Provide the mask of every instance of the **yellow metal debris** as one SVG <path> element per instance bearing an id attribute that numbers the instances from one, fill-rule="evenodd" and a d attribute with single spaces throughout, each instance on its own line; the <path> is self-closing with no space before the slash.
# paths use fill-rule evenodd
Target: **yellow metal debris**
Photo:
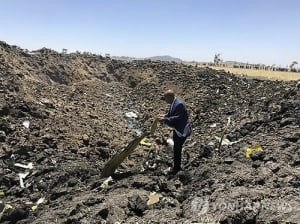
<path id="1" fill-rule="evenodd" d="M 162 198 L 162 195 L 158 193 L 155 192 L 153 193 L 148 196 L 149 200 L 147 201 L 147 205 L 151 205 L 156 203 L 159 202 L 160 198 L 161 196 Z"/>
<path id="2" fill-rule="evenodd" d="M 147 135 L 153 134 L 157 127 L 158 121 L 159 120 L 155 119 L 150 129 L 150 132 L 146 132 L 144 133 L 140 136 L 131 141 L 124 150 L 120 153 L 113 156 L 105 165 L 101 175 L 103 177 L 108 177 L 112 175 L 120 164 L 124 161 L 127 156 L 131 154 L 134 150 Z"/>
<path id="3" fill-rule="evenodd" d="M 250 158 L 252 153 L 255 151 L 262 151 L 262 147 L 259 145 L 255 145 L 251 146 L 251 147 L 246 149 L 246 155 L 245 153 L 246 158 Z"/>

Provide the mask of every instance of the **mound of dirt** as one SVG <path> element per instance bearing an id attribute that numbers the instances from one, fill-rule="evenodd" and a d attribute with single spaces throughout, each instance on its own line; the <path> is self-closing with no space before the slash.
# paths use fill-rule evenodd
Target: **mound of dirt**
<path id="1" fill-rule="evenodd" d="M 300 223 L 300 217 L 300 149 L 300 86 L 298 82 L 268 81 L 238 77 L 229 73 L 175 63 L 144 60 L 125 62 L 86 53 L 61 54 L 46 48 L 32 52 L 0 42 L 0 172 L 0 223 L 9 223 L 191 223 L 195 222 L 234 223 Z M 168 106 L 158 98 L 166 88 L 173 88 L 179 97 L 186 101 L 193 127 L 193 134 L 186 142 L 183 154 L 184 169 L 176 175 L 168 175 L 165 170 L 172 165 L 172 150 L 168 148 L 166 140 L 172 135 L 168 127 L 160 126 L 150 139 L 151 146 L 141 145 L 121 166 L 111 179 L 101 179 L 101 172 L 106 161 L 121 150 L 140 133 L 148 129 L 155 116 L 166 113 Z M 246 149 L 254 145 L 260 145 L 263 150 L 253 152 L 250 158 L 245 157 Z M 227 129 L 220 149 L 219 142 L 229 117 L 231 121 Z"/>

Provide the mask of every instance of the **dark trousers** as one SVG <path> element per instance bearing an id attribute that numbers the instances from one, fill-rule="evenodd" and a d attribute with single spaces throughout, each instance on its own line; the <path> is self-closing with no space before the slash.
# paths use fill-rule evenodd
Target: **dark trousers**
<path id="1" fill-rule="evenodd" d="M 186 141 L 186 137 L 180 138 L 182 137 L 178 137 L 175 131 L 173 131 L 173 135 L 174 147 L 174 165 L 173 169 L 177 171 L 179 171 L 181 168 L 181 163 L 182 151 L 182 147 L 185 141 Z"/>

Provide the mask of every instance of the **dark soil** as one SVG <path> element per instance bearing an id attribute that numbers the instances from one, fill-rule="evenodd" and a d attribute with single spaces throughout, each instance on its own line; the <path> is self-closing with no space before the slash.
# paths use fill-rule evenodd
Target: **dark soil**
<path id="1" fill-rule="evenodd" d="M 199 68 L 176 63 L 146 61 L 119 61 L 90 54 L 61 54 L 45 48 L 33 54 L 26 53 L 23 49 L 0 42 L 0 213 L 4 210 L 0 223 L 65 223 L 184 223 L 207 222 L 224 224 L 237 223 L 251 224 L 256 223 L 300 223 L 300 83 L 252 79 L 206 68 Z M 148 129 L 155 116 L 166 113 L 168 106 L 159 98 L 166 88 L 173 88 L 179 97 L 185 100 L 193 127 L 193 134 L 186 142 L 183 154 L 183 170 L 175 175 L 168 175 L 166 169 L 172 165 L 172 150 L 165 144 L 172 132 L 168 127 L 160 126 L 150 139 L 151 147 L 140 145 L 124 162 L 108 184 L 103 184 L 106 179 L 101 178 L 101 171 L 106 161 L 121 150 L 140 133 Z M 225 144 L 217 151 L 219 143 L 216 137 L 221 137 L 229 116 L 231 121 L 225 133 Z M 263 150 L 254 152 L 250 158 L 245 157 L 246 148 L 259 144 Z M 153 191 L 162 195 L 157 203 L 147 205 L 148 197 Z M 33 162 L 33 169 L 18 168 L 15 163 L 27 164 Z M 24 180 L 24 189 L 20 185 L 18 174 L 28 172 Z M 139 118 L 129 119 L 124 116 L 128 112 L 135 112 Z M 44 198 L 43 202 L 33 209 L 40 198 Z M 29 129 L 23 125 L 23 121 L 29 121 Z M 5 209 L 9 204 L 12 208 Z"/>

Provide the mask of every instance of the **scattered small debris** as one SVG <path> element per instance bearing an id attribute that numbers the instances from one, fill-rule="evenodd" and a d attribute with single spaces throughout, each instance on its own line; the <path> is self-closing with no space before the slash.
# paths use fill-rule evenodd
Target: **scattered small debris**
<path id="1" fill-rule="evenodd" d="M 100 187 L 103 188 L 107 188 L 109 184 L 110 183 L 114 180 L 112 178 L 110 175 L 101 185 Z"/>
<path id="2" fill-rule="evenodd" d="M 125 112 L 125 117 L 128 118 L 138 118 L 138 115 L 136 113 L 132 112 L 127 112 L 126 114 Z"/>
<path id="3" fill-rule="evenodd" d="M 228 157 L 224 159 L 224 163 L 229 164 L 229 165 L 233 163 L 234 161 L 234 159 L 229 157 Z"/>
<path id="4" fill-rule="evenodd" d="M 10 205 L 8 204 L 4 204 L 1 200 L 0 203 L 0 221 L 3 215 L 7 210 L 10 211 L 14 208 Z"/>
<path id="5" fill-rule="evenodd" d="M 226 138 L 223 138 L 221 144 L 224 145 L 232 145 L 232 143 L 230 142 L 231 141 Z M 221 139 L 221 138 L 217 136 L 215 136 L 215 138 L 219 143 Z"/>
<path id="6" fill-rule="evenodd" d="M 174 143 L 173 139 L 169 138 L 168 138 L 166 142 L 167 142 L 168 146 L 169 149 L 173 149 L 174 145 Z"/>
<path id="7" fill-rule="evenodd" d="M 150 170 L 155 170 L 157 167 L 157 163 L 156 163 L 152 161 L 146 161 L 145 166 L 146 164 L 147 168 L 152 169 Z"/>
<path id="8" fill-rule="evenodd" d="M 214 128 L 218 125 L 215 123 L 211 125 L 208 127 Z"/>
<path id="9" fill-rule="evenodd" d="M 166 168 L 168 169 L 163 170 L 163 172 L 165 175 L 169 173 L 170 172 L 172 168 L 170 167 Z"/>
<path id="10" fill-rule="evenodd" d="M 114 97 L 110 94 L 107 93 L 103 95 L 106 95 L 104 96 L 110 97 Z"/>
<path id="11" fill-rule="evenodd" d="M 298 124 L 300 83 L 296 87 L 295 82 L 269 81 L 246 77 L 240 78 L 226 72 L 171 63 L 154 62 L 143 60 L 124 62 L 91 55 L 81 58 L 80 53 L 69 54 L 65 57 L 49 50 L 33 55 L 24 55 L 15 49 L 0 43 L 0 49 L 3 54 L 0 75 L 0 156 L 3 161 L 0 173 L 0 214 L 8 202 L 13 206 L 12 213 L 6 209 L 0 222 L 9 223 L 42 223 L 54 217 L 53 222 L 72 223 L 122 222 L 135 223 L 139 222 L 168 223 L 207 221 L 225 223 L 231 222 L 252 223 L 259 219 L 266 223 L 286 222 L 297 223 L 297 211 L 290 211 L 299 207 L 297 190 L 300 167 Z M 105 160 L 124 149 L 133 137 L 142 135 L 145 130 L 146 121 L 168 109 L 168 105 L 157 100 L 160 91 L 172 85 L 179 96 L 186 100 L 191 122 L 193 126 L 193 134 L 184 144 L 182 156 L 183 170 L 175 176 L 163 173 L 166 168 L 173 165 L 173 150 L 167 149 L 167 138 L 162 139 L 164 135 L 172 131 L 165 125 L 158 126 L 159 132 L 152 137 L 148 136 L 152 144 L 148 150 L 145 145 L 126 161 L 121 172 L 116 175 L 117 180 L 108 181 L 104 190 L 100 187 L 109 176 L 100 179 L 99 175 Z M 154 205 L 147 206 L 148 197 L 152 191 L 163 194 Z M 245 158 L 246 148 L 262 143 L 263 151 L 253 151 L 249 159 Z M 18 173 L 31 172 L 23 181 L 25 188 L 20 188 Z M 205 206 L 209 203 L 210 207 L 227 204 L 220 209 L 211 209 L 204 215 Z M 34 169 L 18 167 L 13 164 L 20 163 L 25 166 L 32 161 Z M 228 116 L 232 116 L 232 120 L 221 140 Z M 138 117 L 127 118 L 124 113 L 133 111 Z M 126 207 L 129 198 L 138 194 L 141 199 L 133 197 L 130 206 Z M 47 197 L 42 204 L 36 205 L 40 197 Z M 277 198 L 281 199 L 276 208 L 272 202 Z M 105 72 L 106 76 L 100 80 L 97 75 Z M 213 152 L 221 143 L 221 152 Z M 266 209 L 257 210 L 257 203 Z M 27 220 L 18 221 L 21 215 Z M 141 144 L 136 140 L 132 146 Z M 142 166 L 143 173 L 136 169 Z M 247 208 L 250 203 L 255 208 Z M 31 121 L 23 126 L 25 120 Z M 124 170 L 133 169 L 130 173 Z M 148 152 L 154 154 L 147 157 Z M 220 137 L 217 142 L 215 135 Z"/>
<path id="12" fill-rule="evenodd" d="M 262 147 L 259 145 L 253 145 L 255 146 L 251 146 L 251 147 L 246 149 L 246 155 L 245 153 L 246 158 L 250 158 L 252 153 L 255 151 L 262 151 Z"/>
<path id="13" fill-rule="evenodd" d="M 23 121 L 23 123 L 22 123 L 24 127 L 28 129 L 30 125 L 30 121 L 26 120 L 27 121 Z"/>
<path id="14" fill-rule="evenodd" d="M 19 175 L 20 184 L 21 188 L 25 188 L 23 179 L 25 179 L 29 174 L 29 172 L 25 172 L 27 173 L 21 173 L 17 174 Z"/>
<path id="15" fill-rule="evenodd" d="M 228 119 L 227 123 L 223 131 L 223 133 L 220 139 L 218 149 L 220 152 L 222 144 L 225 133 L 231 121 L 231 118 L 230 117 L 226 118 Z"/>
<path id="16" fill-rule="evenodd" d="M 38 207 L 38 205 L 42 204 L 45 200 L 44 196 L 43 198 L 41 198 L 37 201 L 36 205 L 32 206 L 31 210 L 32 208 L 32 211 L 35 211 Z"/>
<path id="17" fill-rule="evenodd" d="M 152 192 L 154 193 L 152 193 L 148 196 L 149 200 L 148 199 L 147 204 L 148 206 L 156 203 L 159 202 L 159 201 L 162 196 L 160 193 Z"/>
<path id="18" fill-rule="evenodd" d="M 149 146 L 153 145 L 148 141 L 151 141 L 147 138 L 143 138 L 140 142 L 141 145 Z"/>
<path id="19" fill-rule="evenodd" d="M 225 138 L 223 138 L 221 143 L 222 147 L 224 145 L 232 145 L 237 143 L 241 141 L 243 139 L 240 139 L 236 141 L 231 142 L 229 139 Z M 221 138 L 217 136 L 215 136 L 215 138 L 219 143 L 221 139 Z M 209 145 L 214 145 L 214 144 L 210 142 Z M 218 149 L 219 148 L 215 149 L 218 150 Z"/>
<path id="20" fill-rule="evenodd" d="M 33 169 L 33 163 L 31 162 L 26 165 L 25 165 L 18 163 L 13 164 L 18 167 L 20 167 L 26 169 Z"/>

